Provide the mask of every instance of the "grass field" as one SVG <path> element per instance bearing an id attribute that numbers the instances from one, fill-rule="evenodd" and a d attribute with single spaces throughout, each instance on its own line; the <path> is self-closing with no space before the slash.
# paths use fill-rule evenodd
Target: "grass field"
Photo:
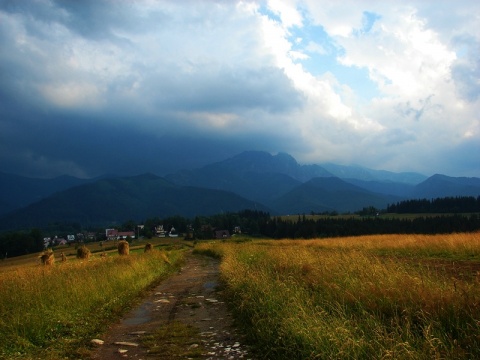
<path id="1" fill-rule="evenodd" d="M 475 359 L 480 357 L 480 233 L 443 235 L 384 235 L 308 240 L 256 240 L 237 238 L 224 241 L 206 241 L 195 245 L 195 251 L 209 255 L 221 257 L 221 275 L 227 297 L 239 325 L 257 351 L 258 358 L 273 359 Z M 139 242 L 132 246 L 130 256 L 118 256 L 114 244 L 89 244 L 93 255 L 89 260 L 76 260 L 74 247 L 56 250 L 57 260 L 53 266 L 41 266 L 37 255 L 0 261 L 0 359 L 79 359 L 88 357 L 88 343 L 105 329 L 107 325 L 123 313 L 148 287 L 166 277 L 181 264 L 184 253 L 181 240 L 158 240 L 154 253 L 143 253 L 144 243 Z M 66 262 L 57 261 L 62 250 L 68 257 Z M 104 250 L 108 255 L 105 259 L 100 256 Z"/>
<path id="2" fill-rule="evenodd" d="M 57 260 L 53 265 L 46 266 L 39 263 L 38 255 L 21 257 L 0 262 L 0 342 L 0 359 L 80 359 L 86 356 L 89 342 L 105 329 L 112 321 L 125 312 L 146 289 L 175 271 L 181 265 L 184 252 L 181 244 L 158 244 L 154 251 L 144 253 L 144 243 L 136 242 L 128 256 L 119 256 L 112 243 L 102 247 L 96 243 L 87 245 L 94 254 L 87 260 L 76 259 L 74 247 L 59 249 L 55 252 Z M 58 258 L 61 251 L 67 255 L 67 261 L 61 263 Z M 100 256 L 104 249 L 107 254 L 106 258 Z"/>
<path id="3" fill-rule="evenodd" d="M 240 243 L 222 242 L 198 245 L 196 250 L 222 257 L 222 276 L 237 319 L 262 357 L 273 359 L 480 359 L 480 233 L 429 236 L 407 235 L 389 235 L 313 240 L 252 241 Z"/>

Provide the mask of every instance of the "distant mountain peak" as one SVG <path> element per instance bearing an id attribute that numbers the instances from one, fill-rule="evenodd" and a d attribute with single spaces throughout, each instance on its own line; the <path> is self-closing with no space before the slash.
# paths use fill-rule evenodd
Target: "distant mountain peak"
<path id="1" fill-rule="evenodd" d="M 433 198 L 449 196 L 480 196 L 480 178 L 455 177 L 439 174 L 435 174 L 416 186 L 412 195 L 417 198 Z"/>

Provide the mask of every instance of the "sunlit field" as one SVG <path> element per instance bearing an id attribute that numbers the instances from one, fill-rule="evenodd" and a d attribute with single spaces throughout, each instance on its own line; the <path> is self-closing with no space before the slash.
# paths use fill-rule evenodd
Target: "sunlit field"
<path id="1" fill-rule="evenodd" d="M 40 359 L 83 358 L 87 350 L 90 340 L 106 329 L 107 324 L 126 311 L 144 290 L 176 270 L 181 264 L 184 252 L 180 249 L 174 250 L 155 250 L 144 253 L 142 245 L 132 249 L 128 256 L 120 256 L 113 250 L 107 256 L 93 255 L 88 259 L 77 259 L 71 256 L 64 262 L 57 261 L 52 265 L 41 265 L 37 257 L 36 262 L 30 257 L 10 260 L 0 267 L 0 289 L 0 359 Z"/>
<path id="2" fill-rule="evenodd" d="M 480 359 L 480 289 L 479 285 L 480 255 L 480 233 L 429 236 L 405 235 L 388 235 L 330 239 L 235 242 L 221 242 L 197 245 L 197 250 L 222 257 L 221 273 L 237 319 L 262 357 L 273 359 Z"/>

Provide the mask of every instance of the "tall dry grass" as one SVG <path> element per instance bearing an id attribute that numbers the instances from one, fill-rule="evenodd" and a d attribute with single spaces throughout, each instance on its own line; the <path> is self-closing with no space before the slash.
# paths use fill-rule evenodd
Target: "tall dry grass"
<path id="1" fill-rule="evenodd" d="M 72 358 L 81 358 L 84 345 L 106 327 L 107 323 L 124 311 L 145 288 L 174 271 L 182 261 L 183 251 L 165 252 L 153 251 L 148 253 L 126 257 L 114 256 L 103 259 L 99 257 L 88 260 L 74 260 L 49 266 L 21 267 L 0 274 L 0 314 L 0 358 L 9 359 L 19 358 L 23 359 L 38 358 L 47 359 Z"/>
<path id="2" fill-rule="evenodd" d="M 310 242 L 315 246 L 320 246 L 323 248 L 339 248 L 364 250 L 375 254 L 400 255 L 404 255 L 423 258 L 427 257 L 436 258 L 444 258 L 452 260 L 480 260 L 480 232 L 467 234 L 461 233 L 434 235 L 406 235 L 402 234 L 392 235 L 377 235 L 339 238 L 305 241 L 307 246 Z"/>
<path id="3" fill-rule="evenodd" d="M 222 256 L 222 274 L 237 315 L 251 339 L 264 357 L 279 359 L 464 359 L 480 358 L 480 290 L 475 271 L 480 264 L 469 262 L 469 267 L 458 268 L 454 264 L 465 257 L 476 258 L 480 255 L 479 233 L 429 236 L 381 236 L 305 241 L 262 241 L 245 244 L 221 243 L 199 246 L 197 251 L 213 252 Z"/>

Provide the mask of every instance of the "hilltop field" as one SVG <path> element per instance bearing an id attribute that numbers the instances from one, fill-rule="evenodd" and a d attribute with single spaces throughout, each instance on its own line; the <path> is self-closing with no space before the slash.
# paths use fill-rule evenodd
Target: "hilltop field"
<path id="1" fill-rule="evenodd" d="M 439 235 L 382 235 L 304 240 L 273 240 L 236 237 L 221 241 L 186 242 L 166 239 L 154 243 L 153 251 L 144 252 L 145 243 L 132 244 L 129 256 L 119 256 L 115 248 L 107 250 L 108 256 L 100 256 L 99 244 L 91 244 L 92 256 L 88 259 L 77 259 L 72 253 L 64 263 L 58 260 L 51 266 L 41 265 L 37 257 L 11 259 L 0 263 L 0 310 L 3 315 L 0 321 L 0 359 L 30 359 L 89 358 L 91 347 L 89 341 L 124 314 L 129 305 L 140 299 L 146 290 L 177 271 L 192 248 L 194 253 L 217 257 L 220 261 L 220 284 L 240 330 L 244 333 L 257 358 L 274 359 L 325 359 L 340 358 L 363 359 L 471 359 L 480 357 L 480 232 Z"/>

